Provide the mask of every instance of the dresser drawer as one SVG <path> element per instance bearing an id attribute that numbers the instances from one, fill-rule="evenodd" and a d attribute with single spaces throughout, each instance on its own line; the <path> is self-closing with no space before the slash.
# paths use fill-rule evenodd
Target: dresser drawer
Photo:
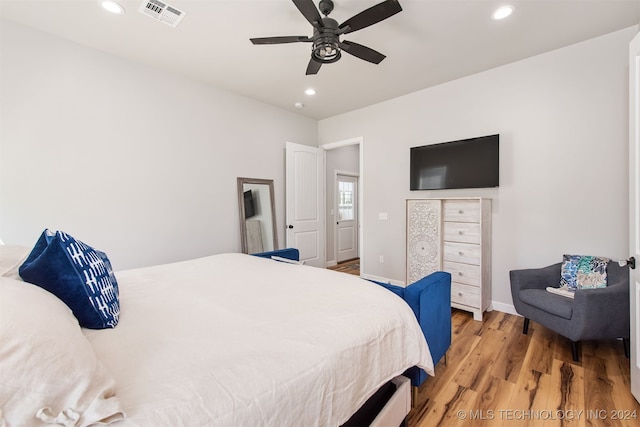
<path id="1" fill-rule="evenodd" d="M 444 212 L 443 217 L 444 221 L 467 222 L 473 222 L 480 223 L 480 205 L 478 201 L 468 200 L 446 200 L 443 204 L 443 210 Z"/>
<path id="2" fill-rule="evenodd" d="M 490 307 L 491 297 L 491 224 L 492 216 L 490 199 L 468 196 L 446 198 L 408 199 L 406 204 L 407 238 L 406 243 L 407 275 L 406 283 L 411 283 L 434 271 L 445 271 L 451 274 L 451 306 L 473 313 L 474 320 L 483 321 L 483 312 Z"/>
<path id="3" fill-rule="evenodd" d="M 446 261 L 450 261 L 467 264 L 480 265 L 481 259 L 481 249 L 480 245 L 465 243 L 445 242 L 443 246 L 443 259 Z"/>
<path id="4" fill-rule="evenodd" d="M 481 230 L 479 222 L 444 222 L 443 227 L 444 231 L 443 236 L 444 241 L 480 244 L 481 240 Z"/>
<path id="5" fill-rule="evenodd" d="M 475 286 L 480 286 L 481 282 L 481 269 L 479 265 L 473 265 L 456 262 L 448 261 L 443 262 L 444 271 L 449 272 L 452 276 L 452 281 Z"/>
<path id="6" fill-rule="evenodd" d="M 480 308 L 481 304 L 480 288 L 459 283 L 452 282 L 451 287 L 451 299 L 452 303 L 462 304 L 467 306 L 476 308 Z"/>

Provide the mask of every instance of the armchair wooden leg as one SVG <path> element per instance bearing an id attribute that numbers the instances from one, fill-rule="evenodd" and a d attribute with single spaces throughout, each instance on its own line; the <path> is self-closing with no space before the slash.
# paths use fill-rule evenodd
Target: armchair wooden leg
<path id="1" fill-rule="evenodd" d="M 623 338 L 623 342 L 624 350 L 626 358 L 630 358 L 630 339 L 628 338 Z"/>
<path id="2" fill-rule="evenodd" d="M 523 334 L 527 334 L 528 333 L 529 321 L 531 319 L 525 318 L 524 317 Z"/>
<path id="3" fill-rule="evenodd" d="M 578 350 L 578 345 L 576 341 L 571 341 L 571 345 L 573 361 L 577 362 L 579 361 Z"/>

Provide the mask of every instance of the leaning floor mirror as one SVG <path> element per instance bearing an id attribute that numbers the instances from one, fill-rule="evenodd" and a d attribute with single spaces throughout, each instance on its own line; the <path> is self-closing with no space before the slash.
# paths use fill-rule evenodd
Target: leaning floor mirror
<path id="1" fill-rule="evenodd" d="M 275 250 L 278 248 L 275 214 L 274 193 L 274 187 L 273 180 L 267 179 L 243 178 L 237 178 L 240 229 L 241 235 L 242 251 L 249 254 Z"/>

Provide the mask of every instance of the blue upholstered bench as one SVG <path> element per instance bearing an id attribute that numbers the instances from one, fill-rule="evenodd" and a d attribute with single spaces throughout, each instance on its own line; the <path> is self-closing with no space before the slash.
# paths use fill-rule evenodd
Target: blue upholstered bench
<path id="1" fill-rule="evenodd" d="M 284 249 L 280 249 L 271 251 L 252 254 L 252 255 L 265 258 L 271 258 L 276 257 L 287 259 L 294 261 L 299 261 L 299 250 L 294 248 L 286 248 Z"/>
<path id="2" fill-rule="evenodd" d="M 372 281 L 400 296 L 410 306 L 417 318 L 429 346 L 434 365 L 435 366 L 446 353 L 451 343 L 452 328 L 451 323 L 451 277 L 450 273 L 439 271 L 431 274 L 405 287 L 398 286 Z M 427 378 L 427 374 L 421 369 L 415 367 L 408 370 L 404 375 L 411 379 L 412 385 L 417 387 Z"/>

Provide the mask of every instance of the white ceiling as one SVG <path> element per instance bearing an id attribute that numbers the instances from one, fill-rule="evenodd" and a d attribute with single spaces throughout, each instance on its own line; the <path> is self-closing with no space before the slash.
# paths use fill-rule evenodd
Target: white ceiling
<path id="1" fill-rule="evenodd" d="M 170 0 L 166 3 L 188 13 L 175 29 L 137 12 L 143 0 L 120 0 L 127 13 L 119 16 L 104 12 L 96 0 L 0 0 L 0 16 L 121 57 L 171 71 L 215 86 L 317 119 L 325 118 L 356 109 L 634 25 L 640 23 L 640 0 L 399 0 L 403 11 L 373 26 L 342 36 L 344 39 L 365 45 L 388 56 L 377 66 L 346 54 L 336 63 L 323 66 L 317 76 L 306 76 L 305 71 L 310 55 L 310 43 L 254 46 L 248 38 L 290 35 L 312 36 L 312 28 L 290 0 Z M 341 22 L 383 0 L 334 0 L 335 8 L 330 17 Z M 514 14 L 504 21 L 492 21 L 490 16 L 495 7 L 508 2 L 516 7 Z M 318 92 L 313 98 L 303 93 L 311 86 Z M 303 109 L 294 108 L 296 101 L 305 104 Z"/>

